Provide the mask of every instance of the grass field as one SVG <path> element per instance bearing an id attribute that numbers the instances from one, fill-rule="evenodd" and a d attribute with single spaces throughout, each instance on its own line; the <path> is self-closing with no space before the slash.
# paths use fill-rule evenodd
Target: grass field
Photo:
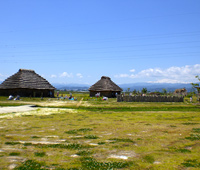
<path id="1" fill-rule="evenodd" d="M 42 101 L 40 98 L 24 98 L 20 101 L 7 101 L 5 97 L 0 97 L 0 106 L 13 106 L 31 104 L 38 106 L 35 110 L 21 113 L 4 113 L 0 115 L 0 169 L 15 169 L 19 170 L 26 169 L 67 169 L 76 170 L 80 169 L 84 170 L 101 169 L 134 169 L 138 170 L 149 169 L 159 169 L 163 170 L 170 169 L 200 169 L 200 106 L 196 103 L 188 103 L 187 100 L 183 103 L 117 103 L 115 98 L 104 101 L 94 98 L 85 97 L 89 94 L 74 94 L 78 101 L 61 100 L 44 98 Z"/>

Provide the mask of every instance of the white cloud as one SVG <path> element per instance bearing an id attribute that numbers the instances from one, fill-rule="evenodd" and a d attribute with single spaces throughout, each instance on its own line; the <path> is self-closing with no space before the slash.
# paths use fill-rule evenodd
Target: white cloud
<path id="1" fill-rule="evenodd" d="M 135 74 L 132 74 L 128 77 L 132 78 L 136 78 L 139 77 Z"/>
<path id="2" fill-rule="evenodd" d="M 135 69 L 131 69 L 130 72 L 135 72 Z"/>
<path id="3" fill-rule="evenodd" d="M 116 78 L 130 78 L 137 79 L 135 78 L 146 79 L 151 79 L 151 82 L 164 83 L 187 83 L 196 81 L 195 76 L 200 74 L 200 64 L 195 64 L 197 65 L 188 65 L 180 67 L 175 66 L 167 68 L 168 69 L 156 68 L 151 68 L 143 70 L 137 73 L 131 74 L 123 74 L 115 75 Z M 129 72 L 135 72 L 134 68 L 132 71 Z"/>
<path id="4" fill-rule="evenodd" d="M 77 73 L 76 76 L 80 78 L 84 78 L 83 77 L 81 73 Z"/>
<path id="5" fill-rule="evenodd" d="M 53 74 L 49 77 L 54 78 L 56 78 L 58 76 Z"/>
<path id="6" fill-rule="evenodd" d="M 74 76 L 73 75 L 72 73 L 63 72 L 60 76 L 61 77 L 66 77 L 70 78 Z"/>
<path id="7" fill-rule="evenodd" d="M 122 78 L 129 77 L 129 75 L 127 74 L 121 74 L 113 76 L 117 78 Z"/>
<path id="8" fill-rule="evenodd" d="M 159 77 L 164 75 L 165 71 L 164 71 L 159 68 L 153 68 L 155 69 L 149 68 L 151 69 L 143 70 L 140 72 L 139 72 L 138 76 L 151 77 Z"/>

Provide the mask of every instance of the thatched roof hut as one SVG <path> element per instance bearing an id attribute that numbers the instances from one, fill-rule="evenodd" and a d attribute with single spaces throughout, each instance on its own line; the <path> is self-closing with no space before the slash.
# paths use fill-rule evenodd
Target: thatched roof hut
<path id="1" fill-rule="evenodd" d="M 103 76 L 102 75 L 101 79 L 89 88 L 90 94 L 91 97 L 100 92 L 100 96 L 112 97 L 116 97 L 116 93 L 119 94 L 120 94 L 122 90 L 123 91 L 120 87 L 113 82 L 109 77 Z"/>
<path id="2" fill-rule="evenodd" d="M 49 97 L 54 95 L 54 90 L 55 88 L 45 79 L 36 73 L 35 72 L 34 70 L 20 69 L 19 70 L 19 71 L 13 75 L 7 78 L 0 86 L 0 95 L 2 96 L 15 95 L 13 96 L 18 95 L 26 97 Z"/>
<path id="3" fill-rule="evenodd" d="M 174 92 L 174 95 L 177 96 L 186 96 L 187 94 L 187 90 L 184 88 L 180 89 L 176 89 Z"/>

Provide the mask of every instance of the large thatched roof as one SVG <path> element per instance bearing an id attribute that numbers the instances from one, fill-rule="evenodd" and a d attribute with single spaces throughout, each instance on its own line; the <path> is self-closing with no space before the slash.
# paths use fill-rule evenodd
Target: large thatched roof
<path id="1" fill-rule="evenodd" d="M 109 77 L 103 76 L 102 75 L 101 79 L 89 88 L 89 91 L 123 91 L 120 87 L 113 82 Z"/>
<path id="2" fill-rule="evenodd" d="M 48 81 L 36 73 L 35 72 L 34 70 L 20 69 L 19 70 L 19 71 L 13 75 L 9 77 L 0 85 L 0 89 L 51 89 L 51 90 L 55 89 Z"/>

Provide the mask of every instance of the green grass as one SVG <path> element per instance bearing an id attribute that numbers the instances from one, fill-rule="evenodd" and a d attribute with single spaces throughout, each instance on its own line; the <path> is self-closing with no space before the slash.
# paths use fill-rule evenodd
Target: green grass
<path id="1" fill-rule="evenodd" d="M 14 142 L 10 141 L 12 142 L 5 142 L 6 145 L 16 145 L 21 143 L 19 142 Z"/>
<path id="2" fill-rule="evenodd" d="M 99 111 L 103 112 L 108 111 L 122 112 L 131 111 L 199 111 L 200 107 L 198 106 L 174 106 L 174 107 L 166 105 L 164 106 L 158 107 L 153 104 L 151 105 L 153 106 L 136 107 L 129 107 L 125 106 L 121 107 L 115 106 L 101 106 L 103 107 L 95 106 L 89 106 L 91 107 L 85 106 L 79 106 L 78 108 L 75 106 L 59 106 L 60 109 L 61 108 L 68 108 L 81 110 L 94 111 L 94 112 Z M 58 106 L 50 106 L 50 108 L 57 108 Z M 109 113 L 104 113 L 107 114 Z"/>
<path id="3" fill-rule="evenodd" d="M 38 157 L 43 157 L 47 154 L 44 152 L 35 152 L 34 155 Z"/>
<path id="4" fill-rule="evenodd" d="M 83 137 L 86 139 L 98 139 L 99 137 L 95 135 L 87 135 Z"/>
<path id="5" fill-rule="evenodd" d="M 114 138 L 110 138 L 112 139 L 108 139 L 116 142 L 127 142 L 136 143 L 132 140 L 127 138 L 126 139 Z"/>
<path id="6" fill-rule="evenodd" d="M 184 138 L 188 139 L 192 141 L 196 140 L 200 140 L 200 134 L 190 134 L 190 135 L 191 136 L 187 137 Z"/>
<path id="7" fill-rule="evenodd" d="M 41 138 L 37 136 L 32 136 L 31 138 L 35 139 L 36 138 Z"/>
<path id="8" fill-rule="evenodd" d="M 39 148 L 54 148 L 67 149 L 78 150 L 86 148 L 90 148 L 90 146 L 83 145 L 74 143 L 72 144 L 35 144 L 33 145 Z"/>
<path id="9" fill-rule="evenodd" d="M 175 149 L 176 152 L 185 153 L 191 153 L 191 151 L 187 149 Z"/>
<path id="10" fill-rule="evenodd" d="M 142 158 L 145 162 L 150 163 L 152 164 L 152 162 L 153 164 L 155 160 L 153 156 L 149 155 L 147 155 Z"/>
<path id="11" fill-rule="evenodd" d="M 200 128 L 194 128 L 193 127 L 192 132 L 196 133 L 200 133 Z"/>
<path id="12" fill-rule="evenodd" d="M 117 103 L 115 98 L 107 101 L 95 100 L 83 100 L 79 103 L 81 98 L 86 94 L 74 94 L 78 100 L 76 101 L 71 101 L 43 98 L 45 100 L 25 98 L 21 101 L 8 101 L 4 98 L 0 97 L 1 104 L 6 106 L 18 104 L 18 105 L 31 104 L 41 106 L 35 111 L 29 111 L 30 115 L 24 115 L 5 118 L 0 118 L 0 169 L 8 169 L 12 158 L 11 155 L 20 156 L 15 163 L 18 165 L 15 169 L 57 169 L 70 170 L 103 169 L 124 169 L 122 170 L 134 169 L 138 170 L 145 169 L 160 169 L 158 170 L 174 169 L 199 168 L 200 153 L 200 131 L 199 127 L 200 117 L 200 105 L 192 103 L 124 103 L 126 102 Z M 4 113 L 3 116 L 8 115 L 11 113 Z"/>
<path id="13" fill-rule="evenodd" d="M 67 131 L 64 133 L 71 134 L 78 134 L 80 132 L 86 132 L 94 130 L 90 128 L 82 128 L 80 129 L 75 129 Z"/>
<path id="14" fill-rule="evenodd" d="M 94 170 L 103 170 L 118 169 L 127 168 L 129 167 L 131 163 L 129 162 L 99 162 L 93 158 L 91 157 L 85 157 L 81 159 L 81 162 L 83 169 Z"/>
<path id="15" fill-rule="evenodd" d="M 118 169 L 127 168 L 132 164 L 134 163 L 130 162 L 99 162 L 94 159 L 95 158 L 89 157 L 84 157 L 80 159 L 81 164 L 81 168 L 73 168 L 67 169 L 70 170 L 70 169 L 73 170 L 77 169 L 88 170 L 105 170 Z M 13 170 L 47 170 L 49 169 L 46 165 L 45 163 L 38 162 L 34 160 L 28 160 L 24 162 L 20 165 L 18 166 Z M 56 168 L 60 170 L 63 169 L 65 168 Z"/>
<path id="16" fill-rule="evenodd" d="M 181 164 L 185 167 L 189 167 L 200 168 L 200 161 L 198 161 L 195 159 L 188 159 L 186 160 L 182 163 Z"/>
<path id="17" fill-rule="evenodd" d="M 17 152 L 11 152 L 10 154 L 9 152 L 9 156 L 19 156 L 21 154 Z"/>
<path id="18" fill-rule="evenodd" d="M 44 165 L 46 164 L 38 162 L 34 160 L 28 160 L 24 162 L 23 161 L 22 165 L 19 166 L 14 168 L 14 170 L 47 170 L 47 168 L 44 168 Z"/>
<path id="19" fill-rule="evenodd" d="M 93 152 L 82 150 L 76 153 L 76 154 L 80 156 L 88 156 L 92 154 Z"/>

